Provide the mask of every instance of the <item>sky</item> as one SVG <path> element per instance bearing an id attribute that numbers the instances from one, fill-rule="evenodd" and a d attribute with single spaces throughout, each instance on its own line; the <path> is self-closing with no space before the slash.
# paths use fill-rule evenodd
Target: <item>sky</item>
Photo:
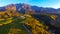
<path id="1" fill-rule="evenodd" d="M 33 6 L 46 7 L 56 8 L 60 8 L 60 0 L 0 0 L 0 7 L 5 6 L 11 4 L 23 3 L 28 4 Z"/>

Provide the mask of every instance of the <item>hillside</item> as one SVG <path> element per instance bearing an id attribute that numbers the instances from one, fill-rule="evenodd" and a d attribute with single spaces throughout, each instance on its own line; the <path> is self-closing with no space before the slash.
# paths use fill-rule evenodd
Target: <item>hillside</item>
<path id="1" fill-rule="evenodd" d="M 0 34 L 60 34 L 60 14 L 59 13 L 60 9 L 46 8 L 34 6 L 31 6 L 27 4 L 10 4 L 12 5 L 8 5 L 4 7 L 0 7 L 0 26 L 1 30 L 0 28 Z M 51 11 L 52 11 L 52 12 L 51 13 Z"/>
<path id="2" fill-rule="evenodd" d="M 45 14 L 30 14 L 28 13 L 24 14 L 14 11 L 16 10 L 11 11 L 13 10 L 9 11 L 11 10 L 7 10 L 4 12 L 0 12 L 1 13 L 0 16 L 1 14 L 0 19 L 0 26 L 1 30 L 0 28 L 0 33 L 5 34 L 14 34 L 12 33 L 16 34 L 14 33 L 19 34 L 52 34 L 54 32 L 55 33 L 59 33 L 59 29 L 60 31 L 59 26 L 60 25 L 57 26 L 54 21 L 56 20 L 57 16 L 58 15 L 50 14 L 46 15 L 48 14 L 43 15 Z M 45 18 L 46 18 L 46 19 L 45 20 Z M 55 30 L 56 30 L 56 31 L 55 32 Z"/>
<path id="3" fill-rule="evenodd" d="M 17 16 L 18 15 L 10 16 L 10 14 L 8 15 L 11 17 L 6 18 L 8 17 L 2 16 L 5 18 L 1 18 L 0 21 L 0 26 L 1 30 L 0 28 L 0 34 L 50 34 L 49 30 L 48 32 L 47 29 L 48 31 L 48 26 L 44 26 L 44 25 L 34 18 L 33 18 L 28 14 L 21 15 Z M 15 12 L 15 14 L 16 14 L 16 13 Z"/>

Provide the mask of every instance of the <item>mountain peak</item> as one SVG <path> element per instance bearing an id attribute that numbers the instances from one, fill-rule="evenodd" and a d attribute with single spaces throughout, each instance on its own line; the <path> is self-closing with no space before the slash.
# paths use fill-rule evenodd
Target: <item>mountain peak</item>
<path id="1" fill-rule="evenodd" d="M 18 3 L 20 4 L 10 4 L 6 6 L 1 8 L 0 6 L 0 12 L 2 10 L 6 10 L 4 9 L 9 10 L 13 10 L 18 11 L 22 13 L 24 13 L 28 11 L 31 11 L 32 14 L 32 11 L 38 13 L 42 12 L 43 13 L 59 13 L 60 9 L 49 8 L 45 8 L 36 6 L 32 6 L 28 4 L 22 3 Z"/>
<path id="2" fill-rule="evenodd" d="M 6 6 L 5 5 L 5 9 L 10 10 L 16 10 L 16 5 L 15 4 L 11 4 Z"/>

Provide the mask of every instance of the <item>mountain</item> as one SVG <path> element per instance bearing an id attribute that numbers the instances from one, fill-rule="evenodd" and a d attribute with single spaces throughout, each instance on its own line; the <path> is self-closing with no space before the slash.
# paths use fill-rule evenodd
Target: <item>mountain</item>
<path id="1" fill-rule="evenodd" d="M 37 34 L 53 34 L 51 33 L 55 34 L 57 31 L 57 34 L 60 34 L 60 15 L 58 15 L 59 11 L 60 13 L 60 7 L 59 9 L 49 8 L 45 8 L 36 6 L 32 6 L 27 4 L 22 3 L 24 4 L 18 3 L 20 4 L 12 4 L 2 7 L 0 7 L 0 26 L 1 30 L 0 28 L 0 33 L 5 34 L 3 33 L 13 34 L 14 33 L 15 34 L 19 33 L 20 34 L 30 34 L 28 33 Z M 49 14 L 44 14 L 44 13 L 48 13 Z M 41 13 L 43 14 L 40 14 Z M 55 14 L 54 15 L 54 13 L 55 13 Z M 58 14 L 56 14 L 56 13 L 57 13 Z M 7 29 L 7 30 L 6 31 L 6 29 Z M 9 30 L 9 31 L 8 32 L 8 30 Z M 12 32 L 13 33 L 11 33 L 11 32 Z"/>
<path id="2" fill-rule="evenodd" d="M 0 11 L 5 11 L 5 7 L 0 7 Z"/>
<path id="3" fill-rule="evenodd" d="M 12 4 L 5 6 L 5 9 L 8 10 L 15 10 L 16 12 L 16 5 L 15 4 Z"/>
<path id="4" fill-rule="evenodd" d="M 0 7 L 0 11 L 11 10 L 15 10 L 15 11 L 25 14 L 23 13 L 27 13 L 27 11 L 30 13 L 38 13 L 36 14 L 45 13 L 58 13 L 56 14 L 60 13 L 60 9 L 49 8 L 45 8 L 36 6 L 32 6 L 27 4 L 21 3 L 17 4 L 12 4 L 2 7 Z"/>

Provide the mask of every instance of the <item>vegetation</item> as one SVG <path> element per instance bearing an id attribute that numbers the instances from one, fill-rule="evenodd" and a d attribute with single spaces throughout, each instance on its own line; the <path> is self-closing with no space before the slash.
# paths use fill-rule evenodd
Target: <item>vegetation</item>
<path id="1" fill-rule="evenodd" d="M 35 15 L 35 16 L 31 15 L 30 13 L 22 14 L 17 12 L 13 10 L 7 10 L 5 12 L 3 12 L 0 14 L 0 28 L 2 28 L 0 29 L 0 34 L 52 34 L 52 32 L 51 32 L 52 30 L 50 31 L 50 29 L 49 29 L 51 25 L 50 25 L 50 23 L 49 23 L 51 20 L 56 20 L 57 19 L 57 16 L 54 15 Z M 37 16 L 35 17 L 35 16 Z M 37 17 L 37 18 L 36 18 Z M 48 26 L 49 25 L 49 26 Z"/>
<path id="2" fill-rule="evenodd" d="M 48 26 L 45 26 L 40 22 L 34 18 L 33 19 L 30 15 L 26 15 L 27 17 L 26 21 L 25 19 L 24 22 L 25 26 L 34 34 L 50 34 L 49 30 L 48 32 L 47 29 L 48 31 Z"/>

